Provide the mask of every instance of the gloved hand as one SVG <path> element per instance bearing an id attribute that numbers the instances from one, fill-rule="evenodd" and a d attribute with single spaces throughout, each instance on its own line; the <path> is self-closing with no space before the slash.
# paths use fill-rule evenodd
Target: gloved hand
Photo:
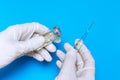
<path id="1" fill-rule="evenodd" d="M 50 52 L 54 52 L 56 51 L 56 47 L 52 44 L 51 44 L 44 48 L 40 51 L 35 53 L 36 52 L 30 52 L 37 49 L 42 45 L 43 45 L 45 41 L 43 36 L 41 35 L 43 35 L 48 32 L 49 32 L 49 29 L 43 25 L 35 22 L 32 23 L 29 23 L 17 25 L 11 26 L 9 27 L 4 31 L 0 33 L 0 68 L 1 68 L 7 65 L 17 58 L 22 56 L 27 55 L 32 57 L 38 60 L 38 61 L 42 61 L 44 60 L 48 61 L 48 62 L 52 60 L 52 58 L 49 53 Z M 40 35 L 41 36 L 36 36 L 32 37 L 34 33 L 36 33 Z"/>
<path id="2" fill-rule="evenodd" d="M 70 44 L 66 43 L 64 46 L 65 50 L 66 50 L 66 54 L 59 50 L 57 52 L 57 56 L 58 56 L 60 60 L 59 59 L 56 63 L 59 68 L 60 68 L 60 72 L 56 78 L 55 80 L 95 80 L 95 63 L 93 58 L 89 51 L 83 43 L 82 46 L 80 50 L 79 51 L 80 53 L 77 52 Z"/>

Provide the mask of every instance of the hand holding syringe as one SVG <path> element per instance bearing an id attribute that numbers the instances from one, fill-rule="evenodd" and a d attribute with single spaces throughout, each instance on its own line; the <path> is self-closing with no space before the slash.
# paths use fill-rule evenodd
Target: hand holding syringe
<path id="1" fill-rule="evenodd" d="M 59 59 L 56 63 L 58 67 L 60 70 L 60 71 L 55 80 L 89 80 L 87 79 L 91 80 L 95 80 L 95 63 L 94 59 L 91 54 L 87 47 L 82 43 L 85 39 L 87 36 L 90 30 L 93 25 L 93 22 L 88 28 L 86 32 L 85 32 L 81 38 L 81 40 L 77 39 L 75 42 L 75 44 L 74 48 L 68 43 L 67 42 L 64 46 L 66 53 L 62 52 L 64 51 L 59 50 L 56 52 L 58 53 L 56 53 Z"/>

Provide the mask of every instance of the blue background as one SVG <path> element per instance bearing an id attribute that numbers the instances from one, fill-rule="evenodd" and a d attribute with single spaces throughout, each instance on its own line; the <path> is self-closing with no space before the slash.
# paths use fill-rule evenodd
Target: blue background
<path id="1" fill-rule="evenodd" d="M 120 80 L 119 75 L 120 69 L 120 64 L 119 60 L 120 56 L 120 50 L 119 46 L 120 42 L 120 35 L 119 37 L 120 31 L 119 33 L 120 27 L 120 4 L 119 0 L 1 0 L 0 3 L 0 31 L 2 31 L 11 25 L 24 23 L 29 22 L 39 22 L 47 26 L 51 29 L 55 25 L 59 26 L 61 28 L 62 32 L 62 43 L 56 45 L 58 49 L 59 49 L 63 50 L 63 46 L 65 42 L 69 42 L 73 45 L 75 39 L 81 37 L 81 36 L 85 31 L 91 22 L 94 20 L 95 22 L 94 26 L 90 32 L 86 40 L 85 39 L 85 43 L 88 47 L 92 53 L 93 56 L 96 62 L 96 80 Z M 35 60 L 32 58 L 26 56 L 19 59 L 18 59 L 8 66 L 0 70 L 0 80 L 53 80 L 58 73 L 59 71 L 55 64 L 57 58 L 55 54 L 52 54 L 53 58 L 54 58 L 52 62 L 50 63 L 43 62 L 39 62 Z"/>

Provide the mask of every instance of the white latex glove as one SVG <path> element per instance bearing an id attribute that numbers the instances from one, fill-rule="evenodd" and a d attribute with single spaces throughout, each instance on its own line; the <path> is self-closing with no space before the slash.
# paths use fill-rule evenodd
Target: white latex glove
<path id="1" fill-rule="evenodd" d="M 59 68 L 60 68 L 60 72 L 56 78 L 55 80 L 95 80 L 95 63 L 93 58 L 89 51 L 83 43 L 82 46 L 80 50 L 79 51 L 80 53 L 77 52 L 70 44 L 66 43 L 64 46 L 65 50 L 66 50 L 66 54 L 59 50 L 57 52 L 57 56 L 58 56 L 60 60 L 59 59 L 56 63 Z"/>
<path id="2" fill-rule="evenodd" d="M 42 45 L 43 45 L 45 41 L 43 36 L 42 35 L 50 31 L 49 30 L 49 29 L 43 25 L 39 24 L 40 23 L 32 22 L 34 23 L 29 23 L 16 25 L 8 27 L 6 30 L 0 33 L 0 68 L 1 68 L 7 65 L 17 58 L 22 56 L 27 55 L 31 56 L 39 61 L 44 61 L 42 60 L 51 61 L 52 59 L 52 58 L 49 53 L 50 52 L 54 52 L 56 51 L 56 47 L 52 44 L 48 45 L 47 47 L 43 49 L 39 52 L 35 53 L 36 52 L 32 53 L 30 52 L 37 49 Z M 32 37 L 34 33 L 38 33 L 40 35 L 42 36 L 36 36 Z"/>

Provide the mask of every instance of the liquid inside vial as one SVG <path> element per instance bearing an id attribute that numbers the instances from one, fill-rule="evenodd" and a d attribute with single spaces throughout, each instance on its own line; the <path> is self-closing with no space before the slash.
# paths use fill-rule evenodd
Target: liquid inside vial
<path id="1" fill-rule="evenodd" d="M 57 27 L 55 26 L 52 31 L 49 32 L 43 35 L 45 39 L 45 43 L 40 47 L 36 50 L 33 52 L 38 52 L 39 51 L 43 48 L 47 46 L 53 42 L 58 43 L 62 42 L 61 41 L 61 37 L 60 39 L 61 35 L 61 30 Z"/>

